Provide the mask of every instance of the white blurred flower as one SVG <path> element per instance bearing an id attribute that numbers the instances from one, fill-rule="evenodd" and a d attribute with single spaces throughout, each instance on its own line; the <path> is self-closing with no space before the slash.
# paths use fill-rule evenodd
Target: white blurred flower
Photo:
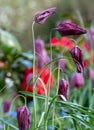
<path id="1" fill-rule="evenodd" d="M 5 81 L 7 88 L 9 88 L 13 87 L 14 83 L 14 81 L 10 78 L 7 77 L 5 80 Z"/>

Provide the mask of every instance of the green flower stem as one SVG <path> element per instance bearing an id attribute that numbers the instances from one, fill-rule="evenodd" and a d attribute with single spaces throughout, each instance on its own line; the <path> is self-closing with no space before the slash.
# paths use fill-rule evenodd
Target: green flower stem
<path id="1" fill-rule="evenodd" d="M 36 91 L 36 87 L 34 83 L 35 81 L 35 45 L 34 41 L 35 43 L 34 30 L 34 26 L 35 22 L 33 20 L 32 27 L 32 33 L 33 47 L 33 95 L 34 109 L 34 124 L 33 122 L 34 126 L 32 127 L 36 128 L 36 99 L 35 95 Z"/>
<path id="2" fill-rule="evenodd" d="M 51 75 L 52 67 L 52 63 L 50 65 L 50 74 L 49 78 L 48 82 L 49 80 L 48 85 L 48 95 L 46 99 L 45 110 L 46 113 L 48 109 L 48 105 L 49 101 L 48 99 L 50 96 L 50 88 L 51 82 L 50 84 Z M 50 44 L 50 58 L 52 62 L 52 47 L 52 46 Z M 46 119 L 45 126 L 45 130 L 47 130 L 47 125 L 48 121 Z M 51 41 L 52 33 L 53 29 L 52 29 L 50 33 L 50 43 Z"/>
<path id="3" fill-rule="evenodd" d="M 54 130 L 54 122 L 55 112 L 56 102 L 54 102 L 53 109 L 53 113 L 52 126 L 52 130 Z M 60 74 L 60 70 L 58 65 L 58 75 L 57 84 L 56 95 L 58 95 L 58 90 L 59 84 Z"/>

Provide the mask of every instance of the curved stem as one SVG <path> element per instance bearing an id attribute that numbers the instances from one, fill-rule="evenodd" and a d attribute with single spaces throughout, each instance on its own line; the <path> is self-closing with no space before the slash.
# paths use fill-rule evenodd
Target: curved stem
<path id="1" fill-rule="evenodd" d="M 25 107 L 27 103 L 26 104 L 27 100 L 26 102 L 26 97 L 22 95 L 17 95 L 12 101 L 9 113 L 11 111 L 14 101 L 19 97 L 23 97 L 25 102 Z"/>
<path id="2" fill-rule="evenodd" d="M 36 100 L 35 96 L 36 88 L 34 83 L 35 81 L 35 45 L 34 41 L 35 43 L 34 31 L 34 27 L 35 21 L 33 21 L 32 26 L 32 33 L 33 47 L 33 94 L 34 108 L 34 128 L 36 128 Z"/>
<path id="3" fill-rule="evenodd" d="M 47 96 L 47 90 L 44 83 L 41 78 L 38 77 L 38 78 L 42 84 L 42 86 L 45 92 L 46 98 Z"/>

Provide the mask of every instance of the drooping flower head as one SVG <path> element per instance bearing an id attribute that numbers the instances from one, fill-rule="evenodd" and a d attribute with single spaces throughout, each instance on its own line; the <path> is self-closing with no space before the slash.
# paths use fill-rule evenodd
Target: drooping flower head
<path id="1" fill-rule="evenodd" d="M 68 98 L 68 87 L 69 89 L 68 81 L 64 80 L 66 79 L 62 79 L 59 81 L 59 85 L 58 94 L 61 95 L 63 95 L 67 100 Z M 63 98 L 60 97 L 61 96 L 59 96 L 61 100 Z"/>
<path id="2" fill-rule="evenodd" d="M 11 105 L 11 101 L 9 100 L 5 100 L 3 103 L 3 109 L 4 113 L 9 112 L 10 107 Z"/>
<path id="3" fill-rule="evenodd" d="M 17 108 L 17 118 L 19 130 L 29 130 L 30 124 L 30 113 L 27 107 L 25 106 L 21 106 Z"/>
<path id="4" fill-rule="evenodd" d="M 57 25 L 56 29 L 61 35 L 62 36 L 76 35 L 78 35 L 85 34 L 87 31 L 81 27 L 71 22 L 63 21 L 62 21 Z"/>
<path id="5" fill-rule="evenodd" d="M 36 54 L 41 54 L 41 53 L 44 49 L 44 41 L 41 39 L 36 39 L 35 42 L 35 50 Z"/>
<path id="6" fill-rule="evenodd" d="M 82 73 L 84 70 L 83 55 L 82 50 L 77 46 L 76 46 L 72 48 L 70 52 L 71 55 L 75 64 L 76 64 L 77 72 Z"/>
<path id="7" fill-rule="evenodd" d="M 49 62 L 50 62 L 50 58 L 49 55 L 48 55 L 46 50 L 45 47 L 44 41 L 41 39 L 36 39 L 35 42 L 35 50 L 37 62 L 37 66 L 38 68 L 42 68 L 43 66 Z"/>
<path id="8" fill-rule="evenodd" d="M 80 87 L 84 86 L 84 78 L 82 73 L 77 73 L 77 72 L 73 74 L 71 78 L 71 81 L 70 82 L 72 87 L 76 88 L 80 88 Z"/>
<path id="9" fill-rule="evenodd" d="M 43 49 L 39 55 L 37 55 L 37 64 L 38 68 L 42 68 L 43 66 L 49 62 L 50 62 L 50 58 L 48 54 L 47 53 L 46 49 Z"/>
<path id="10" fill-rule="evenodd" d="M 40 12 L 37 12 L 34 17 L 35 22 L 39 24 L 41 24 L 45 23 L 46 20 L 56 12 L 56 7 L 52 7 L 54 8 L 50 8 Z"/>

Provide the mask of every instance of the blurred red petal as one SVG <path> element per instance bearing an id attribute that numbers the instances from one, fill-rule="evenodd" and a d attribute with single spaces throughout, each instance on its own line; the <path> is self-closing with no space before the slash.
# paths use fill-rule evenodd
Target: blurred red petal
<path id="1" fill-rule="evenodd" d="M 50 43 L 52 44 L 50 45 L 59 45 L 60 43 L 59 39 L 55 37 L 53 38 L 52 38 Z"/>

